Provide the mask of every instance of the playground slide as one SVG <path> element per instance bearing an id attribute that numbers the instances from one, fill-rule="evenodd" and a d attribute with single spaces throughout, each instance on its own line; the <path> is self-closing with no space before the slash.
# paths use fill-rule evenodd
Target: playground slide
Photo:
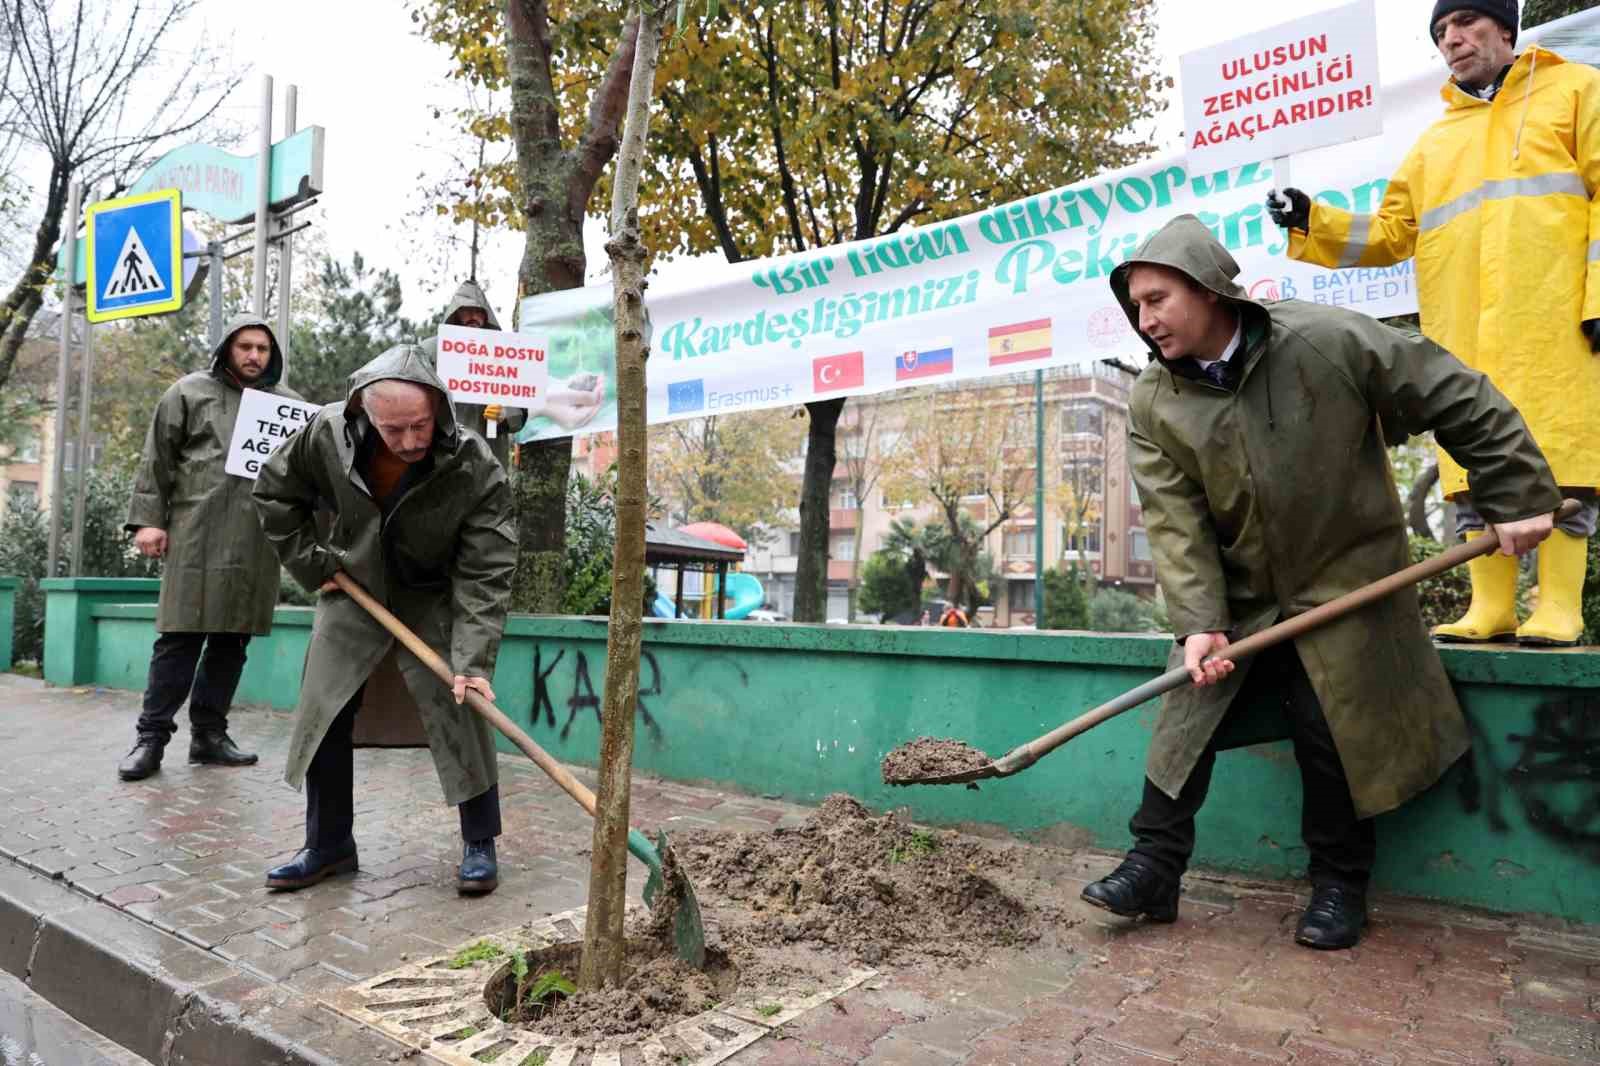
<path id="1" fill-rule="evenodd" d="M 737 572 L 726 575 L 726 594 L 732 600 L 725 613 L 725 617 L 730 620 L 744 619 L 765 602 L 765 591 L 760 581 L 754 575 L 741 572 Z"/>
<path id="2" fill-rule="evenodd" d="M 669 618 L 677 617 L 673 600 L 658 592 L 651 606 L 651 613 L 654 617 Z"/>

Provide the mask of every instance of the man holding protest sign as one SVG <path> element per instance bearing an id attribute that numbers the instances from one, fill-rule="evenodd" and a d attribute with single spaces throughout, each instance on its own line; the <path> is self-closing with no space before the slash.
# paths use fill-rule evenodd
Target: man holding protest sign
<path id="1" fill-rule="evenodd" d="M 1426 335 L 1490 377 L 1525 417 L 1566 494 L 1586 504 L 1578 515 L 1563 521 L 1538 551 L 1539 606 L 1519 627 L 1516 611 L 1517 560 L 1499 554 L 1471 561 L 1472 601 L 1466 616 L 1433 632 L 1441 640 L 1467 642 L 1515 640 L 1528 646 L 1576 645 L 1583 631 L 1581 608 L 1588 539 L 1595 532 L 1600 481 L 1600 329 L 1600 72 L 1534 45 L 1515 55 L 1518 15 L 1516 0 L 1438 0 L 1432 10 L 1431 34 L 1454 77 L 1442 89 L 1446 112 L 1417 142 L 1392 178 L 1376 215 L 1355 215 L 1290 188 L 1268 196 L 1271 217 L 1290 231 L 1289 256 L 1331 268 L 1387 266 L 1415 256 L 1422 328 Z M 1458 503 L 1457 531 L 1470 538 L 1484 535 L 1485 520 L 1462 467 L 1440 450 L 1442 489 Z"/>
<path id="2" fill-rule="evenodd" d="M 290 861 L 267 872 L 267 887 L 292 891 L 357 868 L 353 797 L 353 746 L 429 746 L 447 803 L 458 805 L 464 846 L 457 887 L 466 894 L 493 891 L 498 882 L 494 840 L 501 832 L 496 759 L 491 731 L 483 719 L 461 705 L 468 687 L 493 700 L 491 685 L 517 552 L 508 478 L 482 438 L 459 427 L 445 389 L 421 346 L 403 345 L 391 349 L 353 373 L 347 403 L 327 406 L 270 458 L 256 481 L 255 500 L 266 536 L 293 577 L 306 589 L 320 591 L 285 774 L 290 785 L 306 784 L 307 804 L 305 847 Z M 332 577 L 341 570 L 360 583 L 455 668 L 453 693 L 359 604 L 338 591 Z"/>
<path id="3" fill-rule="evenodd" d="M 140 780 L 158 771 L 180 707 L 188 698 L 191 727 L 190 762 L 234 766 L 255 764 L 258 756 L 240 751 L 227 734 L 227 714 L 244 665 L 249 637 L 269 632 L 279 589 L 279 568 L 250 503 L 251 480 L 228 474 L 225 465 L 246 388 L 297 402 L 299 396 L 280 384 L 285 361 L 268 322 L 247 313 L 231 320 L 207 370 L 187 374 L 165 392 L 152 419 L 125 526 L 140 553 L 163 560 L 157 631 L 135 746 L 118 767 L 122 780 Z"/>
<path id="4" fill-rule="evenodd" d="M 527 408 L 496 403 L 483 406 L 467 403 L 456 403 L 456 413 L 460 425 L 489 440 L 490 448 L 503 467 L 507 465 L 511 436 L 522 429 L 527 419 Z M 461 283 L 446 309 L 440 325 L 499 331 L 501 327 L 482 289 L 474 279 Z M 422 340 L 421 345 L 437 368 L 437 351 L 438 339 L 436 335 Z M 491 440 L 487 430 L 490 423 L 497 424 L 496 434 Z"/>
<path id="5" fill-rule="evenodd" d="M 604 381 L 590 374 L 591 380 L 574 380 L 551 390 L 540 350 L 539 396 L 516 404 L 495 402 L 482 407 L 461 391 L 451 393 L 461 426 L 487 438 L 489 425 L 497 425 L 496 435 L 488 440 L 495 457 L 505 467 L 510 456 L 510 438 L 524 426 L 529 417 L 545 416 L 569 431 L 587 424 L 599 411 L 605 397 Z M 526 336 L 503 334 L 484 293 L 474 280 L 463 281 L 447 309 L 441 325 L 502 334 L 491 348 L 511 346 L 523 351 L 528 343 Z M 436 335 L 420 342 L 438 372 L 444 374 L 440 359 L 440 337 Z M 501 381 L 488 383 L 502 387 L 509 396 L 518 396 L 529 390 Z M 517 366 L 500 366 L 501 372 L 516 372 Z"/>

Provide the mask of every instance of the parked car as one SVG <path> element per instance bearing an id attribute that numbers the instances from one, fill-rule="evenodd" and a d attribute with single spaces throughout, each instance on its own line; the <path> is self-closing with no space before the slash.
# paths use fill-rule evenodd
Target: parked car
<path id="1" fill-rule="evenodd" d="M 787 616 L 777 611 L 764 608 L 760 608 L 750 612 L 745 618 L 750 621 L 776 623 L 789 621 Z"/>

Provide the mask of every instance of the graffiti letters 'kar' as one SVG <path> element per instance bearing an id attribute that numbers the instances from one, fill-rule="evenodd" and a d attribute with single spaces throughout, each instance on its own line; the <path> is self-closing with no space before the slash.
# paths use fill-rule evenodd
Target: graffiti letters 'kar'
<path id="1" fill-rule="evenodd" d="M 180 192 L 174 188 L 98 202 L 86 208 L 87 316 L 91 323 L 179 310 L 183 303 L 181 213 Z"/>

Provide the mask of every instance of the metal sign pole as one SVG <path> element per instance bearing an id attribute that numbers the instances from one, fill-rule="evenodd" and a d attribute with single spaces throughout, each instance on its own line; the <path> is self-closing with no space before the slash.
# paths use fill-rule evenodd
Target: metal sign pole
<path id="1" fill-rule="evenodd" d="M 85 318 L 79 392 L 79 409 L 75 456 L 76 480 L 71 540 L 70 576 L 83 577 L 83 540 L 89 470 L 93 359 L 92 340 L 94 325 Z"/>
<path id="2" fill-rule="evenodd" d="M 289 379 L 289 364 L 291 313 L 290 303 L 292 272 L 292 229 L 282 234 L 279 252 L 279 278 L 278 343 L 284 359 L 281 383 L 287 386 Z M 297 85 L 286 86 L 284 138 L 290 138 L 297 130 Z"/>
<path id="3" fill-rule="evenodd" d="M 263 318 L 267 318 L 266 295 L 266 266 L 270 192 L 270 160 L 272 144 L 271 134 L 273 101 L 273 78 L 263 74 L 260 106 L 257 169 L 257 198 L 255 220 L 255 242 L 253 262 L 253 312 Z"/>
<path id="4" fill-rule="evenodd" d="M 69 252 L 64 263 L 62 308 L 59 322 L 60 346 L 55 395 L 53 472 L 50 493 L 51 510 L 49 527 L 46 577 L 56 577 L 59 559 L 65 454 L 65 413 L 68 396 L 72 316 L 76 278 L 76 255 Z M 63 241 L 76 241 L 82 194 L 81 183 L 73 182 L 70 187 Z"/>
<path id="5" fill-rule="evenodd" d="M 1034 383 L 1035 401 L 1035 543 L 1034 612 L 1036 629 L 1044 629 L 1044 570 L 1046 529 L 1044 503 L 1045 469 L 1044 452 L 1044 391 L 1042 370 L 1036 370 Z"/>
<path id="6" fill-rule="evenodd" d="M 208 276 L 208 349 L 214 351 L 221 342 L 224 322 L 223 305 L 223 273 L 225 266 L 222 241 L 212 240 L 207 243 L 207 254 L 209 259 Z"/>

